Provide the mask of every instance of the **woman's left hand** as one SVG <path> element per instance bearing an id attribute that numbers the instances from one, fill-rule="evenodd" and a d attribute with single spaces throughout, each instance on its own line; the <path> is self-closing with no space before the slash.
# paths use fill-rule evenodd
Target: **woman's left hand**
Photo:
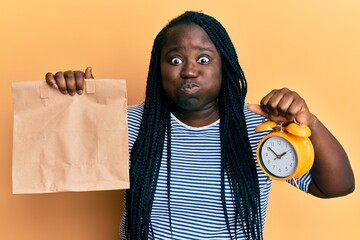
<path id="1" fill-rule="evenodd" d="M 315 117 L 309 110 L 304 99 L 297 93 L 286 88 L 273 90 L 261 99 L 260 104 L 248 104 L 248 110 L 255 113 L 263 116 L 269 119 L 278 123 L 282 123 L 286 124 L 294 121 L 295 120 L 309 126 L 315 121 Z"/>

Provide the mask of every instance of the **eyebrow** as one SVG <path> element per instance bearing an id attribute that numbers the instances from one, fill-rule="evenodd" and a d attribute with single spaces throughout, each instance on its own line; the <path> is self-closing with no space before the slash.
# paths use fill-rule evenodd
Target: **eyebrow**
<path id="1" fill-rule="evenodd" d="M 186 48 L 184 47 L 174 47 L 170 48 L 167 52 L 166 50 L 166 54 L 168 54 L 172 52 L 179 52 L 184 49 Z M 196 47 L 197 50 L 203 51 L 216 52 L 212 49 L 207 47 Z"/>

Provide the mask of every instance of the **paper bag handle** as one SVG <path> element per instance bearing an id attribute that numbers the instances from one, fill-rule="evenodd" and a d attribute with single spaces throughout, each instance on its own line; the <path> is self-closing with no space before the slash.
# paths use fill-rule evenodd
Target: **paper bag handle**
<path id="1" fill-rule="evenodd" d="M 95 90 L 96 88 L 95 84 L 95 80 L 93 79 L 85 79 L 85 93 L 88 94 L 95 94 Z M 46 82 L 41 82 L 40 85 L 40 97 L 41 99 L 45 99 L 49 98 L 49 88 L 50 88 Z"/>
<path id="2" fill-rule="evenodd" d="M 47 83 L 43 81 L 41 82 L 40 83 L 40 97 L 41 99 L 45 99 L 49 98 L 49 87 Z"/>
<path id="3" fill-rule="evenodd" d="M 85 88 L 86 94 L 94 94 L 95 92 L 95 80 L 93 79 L 85 79 Z"/>

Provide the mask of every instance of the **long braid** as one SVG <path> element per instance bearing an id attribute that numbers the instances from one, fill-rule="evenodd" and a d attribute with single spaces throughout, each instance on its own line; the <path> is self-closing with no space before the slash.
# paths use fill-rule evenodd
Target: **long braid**
<path id="1" fill-rule="evenodd" d="M 237 58 L 236 52 L 225 30 L 221 25 L 215 24 L 206 24 L 198 23 L 208 34 L 221 53 L 223 61 L 223 73 L 222 90 L 219 97 L 220 104 L 221 124 L 222 159 L 223 159 L 225 168 L 221 170 L 223 178 L 226 173 L 229 178 L 231 188 L 237 208 L 237 214 L 235 224 L 235 230 L 238 223 L 243 227 L 249 239 L 258 239 L 262 238 L 261 225 L 260 202 L 260 198 L 257 175 L 252 153 L 248 138 L 245 119 L 243 111 L 244 104 L 247 88 L 247 83 Z M 225 217 L 227 214 L 225 197 L 223 196 L 223 202 Z M 226 192 L 222 190 L 222 195 Z"/>
<path id="2" fill-rule="evenodd" d="M 132 149 L 130 156 L 131 165 L 130 170 L 130 174 L 131 190 L 127 191 L 126 196 L 127 220 L 127 239 L 146 239 L 149 231 L 149 226 L 151 210 L 158 176 L 164 143 L 165 133 L 169 111 L 164 100 L 162 89 L 158 82 L 160 77 L 159 63 L 160 53 L 160 49 L 159 44 L 155 43 L 152 52 L 152 58 L 150 62 L 144 109 L 144 113 L 137 139 Z"/>
<path id="3" fill-rule="evenodd" d="M 221 194 L 223 207 L 228 230 L 231 238 L 236 238 L 236 231 L 239 227 L 243 229 L 248 239 L 262 239 L 259 189 L 256 168 L 248 138 L 245 119 L 243 110 L 247 87 L 246 80 L 239 64 L 235 49 L 226 31 L 216 19 L 201 13 L 193 12 L 185 12 L 184 14 L 173 20 L 158 34 L 154 41 L 148 74 L 144 112 L 138 136 L 130 155 L 131 167 L 130 171 L 131 189 L 126 193 L 127 223 L 127 239 L 147 239 L 150 229 L 150 218 L 163 150 L 166 130 L 167 134 L 168 194 L 170 199 L 170 160 L 171 138 L 169 101 L 164 92 L 161 84 L 160 61 L 161 48 L 165 40 L 167 31 L 172 27 L 181 24 L 197 24 L 205 30 L 221 54 L 222 60 L 222 86 L 219 96 L 220 114 L 221 118 L 220 125 L 221 149 Z M 235 226 L 230 225 L 225 195 L 225 181 L 229 182 L 235 205 Z M 170 200 L 168 200 L 169 220 L 171 225 Z"/>

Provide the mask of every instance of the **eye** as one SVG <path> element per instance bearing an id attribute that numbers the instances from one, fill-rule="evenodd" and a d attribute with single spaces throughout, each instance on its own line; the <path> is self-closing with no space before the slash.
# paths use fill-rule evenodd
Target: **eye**
<path id="1" fill-rule="evenodd" d="M 198 63 L 203 64 L 207 64 L 210 60 L 210 58 L 205 56 L 200 57 L 197 61 Z"/>
<path id="2" fill-rule="evenodd" d="M 182 63 L 184 61 L 179 57 L 175 57 L 170 60 L 171 64 L 176 65 L 178 65 Z"/>

